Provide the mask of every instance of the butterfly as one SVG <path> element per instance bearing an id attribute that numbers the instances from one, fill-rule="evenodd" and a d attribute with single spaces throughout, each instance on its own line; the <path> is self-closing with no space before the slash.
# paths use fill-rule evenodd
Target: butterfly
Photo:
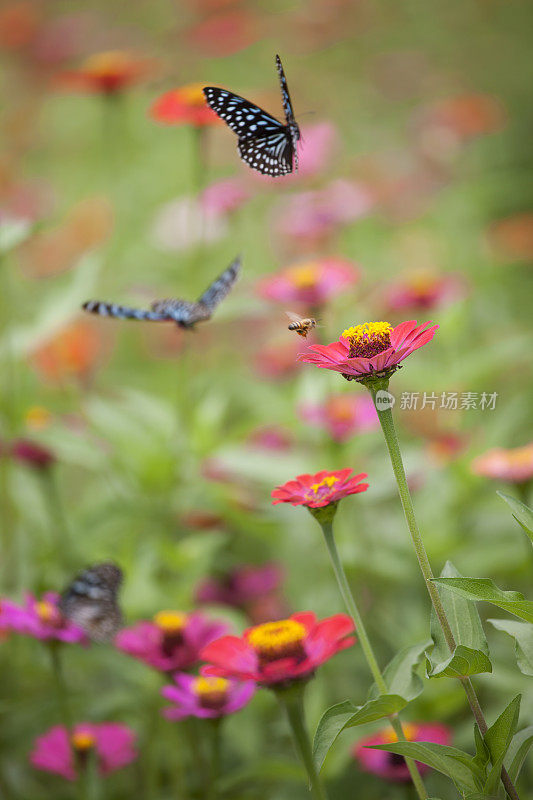
<path id="1" fill-rule="evenodd" d="M 182 328 L 192 329 L 196 323 L 210 319 L 216 307 L 228 293 L 237 279 L 241 266 L 241 260 L 237 257 L 207 289 L 196 302 L 187 301 L 179 298 L 170 298 L 155 301 L 151 306 L 150 310 L 138 309 L 95 300 L 88 301 L 81 306 L 86 311 L 104 316 L 126 319 L 133 319 L 159 322 L 164 321 L 172 321 Z"/>
<path id="2" fill-rule="evenodd" d="M 254 169 L 264 174 L 276 177 L 290 173 L 298 168 L 297 142 L 300 138 L 300 131 L 295 119 L 290 96 L 280 57 L 276 54 L 276 63 L 280 81 L 283 106 L 286 120 L 285 125 L 262 109 L 244 98 L 226 90 L 215 87 L 204 87 L 203 92 L 208 104 L 238 136 L 238 148 L 241 158 Z"/>
<path id="3" fill-rule="evenodd" d="M 117 594 L 123 579 L 122 570 L 116 565 L 112 563 L 101 563 L 89 567 L 77 575 L 61 595 L 58 605 L 60 612 L 68 619 L 83 629 L 90 638 L 98 642 L 107 642 L 111 640 L 123 624 L 122 614 L 117 601 Z"/>

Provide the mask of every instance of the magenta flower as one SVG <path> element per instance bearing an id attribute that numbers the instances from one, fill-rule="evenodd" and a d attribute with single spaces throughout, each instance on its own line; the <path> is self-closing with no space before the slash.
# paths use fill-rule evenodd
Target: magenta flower
<path id="1" fill-rule="evenodd" d="M 343 443 L 356 433 L 373 429 L 379 426 L 379 422 L 372 399 L 366 395 L 362 396 L 354 394 L 339 394 L 331 396 L 321 405 L 305 404 L 300 409 L 302 417 L 308 422 L 315 424 L 326 429 L 333 440 Z"/>
<path id="2" fill-rule="evenodd" d="M 56 458 L 50 450 L 35 442 L 25 439 L 18 439 L 12 443 L 9 451 L 12 458 L 31 467 L 41 470 L 45 470 L 55 462 Z"/>
<path id="3" fill-rule="evenodd" d="M 70 741 L 67 729 L 63 726 L 54 726 L 37 739 L 29 759 L 34 767 L 41 770 L 56 773 L 71 781 L 75 780 L 78 776 L 74 761 L 82 767 L 91 750 L 95 753 L 100 773 L 104 775 L 115 771 L 127 765 L 138 756 L 134 745 L 135 733 L 124 724 L 108 722 L 105 723 L 81 723 L 76 725 Z M 73 750 L 77 756 L 73 759 Z"/>
<path id="4" fill-rule="evenodd" d="M 338 141 L 338 132 L 332 123 L 325 121 L 311 126 L 304 126 L 301 130 L 301 145 L 299 149 L 299 167 L 298 172 L 293 174 L 295 178 L 308 177 L 313 177 L 317 175 L 324 169 L 335 152 Z"/>
<path id="5" fill-rule="evenodd" d="M 219 718 L 238 711 L 248 703 L 253 695 L 256 687 L 254 681 L 238 681 L 226 678 L 201 675 L 197 677 L 177 672 L 173 677 L 176 685 L 163 687 L 161 691 L 162 696 L 171 701 L 175 706 L 164 709 L 163 714 L 168 720 L 179 720 L 192 716 L 200 718 Z"/>
<path id="6" fill-rule="evenodd" d="M 471 471 L 475 474 L 491 479 L 513 483 L 525 483 L 533 479 L 533 442 L 524 446 L 510 449 L 496 448 L 489 450 L 475 458 L 471 465 Z"/>
<path id="7" fill-rule="evenodd" d="M 9 600 L 1 599 L 1 617 L 2 627 L 42 640 L 55 640 L 70 643 L 88 644 L 88 639 L 84 631 L 79 627 L 65 618 L 58 609 L 59 594 L 49 592 L 44 594 L 41 600 L 37 600 L 33 595 L 28 593 L 24 605 L 19 606 Z"/>
<path id="8" fill-rule="evenodd" d="M 394 328 L 387 322 L 365 323 L 346 329 L 338 341 L 327 345 L 310 345 L 307 351 L 299 354 L 298 359 L 304 362 L 314 364 L 319 367 L 339 372 L 348 380 L 360 381 L 372 376 L 379 377 L 387 377 L 393 374 L 404 359 L 431 340 L 439 326 L 433 324 L 429 321 L 419 326 L 414 320 L 403 322 Z"/>
<path id="9" fill-rule="evenodd" d="M 270 495 L 274 498 L 271 504 L 278 504 L 282 502 L 290 503 L 294 506 L 303 505 L 312 509 L 321 508 L 337 502 L 348 495 L 364 492 L 368 489 L 369 484 L 360 482 L 368 476 L 364 473 L 349 477 L 353 469 L 347 468 L 339 471 L 322 471 L 313 475 L 309 474 L 303 474 L 274 489 Z"/>
<path id="10" fill-rule="evenodd" d="M 205 212 L 216 217 L 225 216 L 238 209 L 249 199 L 250 195 L 249 191 L 241 180 L 237 178 L 228 178 L 210 184 L 203 192 L 200 199 L 201 204 Z"/>
<path id="11" fill-rule="evenodd" d="M 118 648 L 156 669 L 164 672 L 187 669 L 200 661 L 199 651 L 211 641 L 226 633 L 228 629 L 226 623 L 206 618 L 203 614 L 196 612 L 188 614 L 175 611 L 164 610 L 157 613 L 151 621 L 142 621 L 131 627 L 120 630 L 115 639 L 115 643 Z"/>
<path id="12" fill-rule="evenodd" d="M 313 261 L 294 264 L 275 275 L 262 279 L 258 285 L 258 292 L 263 297 L 286 305 L 295 304 L 313 308 L 319 307 L 357 282 L 360 276 L 360 271 L 353 263 L 345 259 L 336 257 L 331 257 Z"/>
<path id="13" fill-rule="evenodd" d="M 282 580 L 282 572 L 280 566 L 274 562 L 260 566 L 243 566 L 233 570 L 218 578 L 213 577 L 203 582 L 198 588 L 196 595 L 197 601 L 201 603 L 209 603 L 225 605 L 245 610 L 249 604 L 264 595 L 272 593 L 278 589 Z"/>
<path id="14" fill-rule="evenodd" d="M 248 439 L 248 444 L 263 449 L 277 452 L 281 452 L 289 450 L 293 442 L 292 436 L 288 430 L 277 425 L 267 425 L 256 428 L 250 435 Z"/>
<path id="15" fill-rule="evenodd" d="M 363 770 L 378 775 L 387 780 L 405 782 L 411 780 L 404 758 L 387 751 L 370 749 L 373 745 L 390 744 L 398 740 L 393 731 L 387 729 L 359 740 L 352 750 L 353 754 Z M 403 725 L 405 736 L 408 741 L 424 741 L 447 745 L 451 743 L 451 732 L 446 726 L 439 724 L 418 724 L 408 723 Z M 420 773 L 426 772 L 429 768 L 427 765 L 417 762 Z"/>
<path id="16" fill-rule="evenodd" d="M 389 285 L 385 293 L 385 308 L 393 312 L 408 309 L 412 311 L 425 311 L 445 304 L 457 299 L 464 294 L 466 288 L 463 280 L 458 276 L 449 274 L 440 276 L 426 271 L 411 274 L 395 283 Z"/>
<path id="17" fill-rule="evenodd" d="M 263 686 L 274 686 L 298 680 L 307 680 L 312 676 L 317 667 L 355 642 L 353 621 L 346 614 L 338 614 L 318 622 L 313 612 L 300 612 L 287 619 L 264 623 L 246 630 L 242 636 L 225 636 L 209 644 L 202 652 L 202 658 L 210 664 L 204 668 L 205 674 L 242 680 L 252 680 Z"/>

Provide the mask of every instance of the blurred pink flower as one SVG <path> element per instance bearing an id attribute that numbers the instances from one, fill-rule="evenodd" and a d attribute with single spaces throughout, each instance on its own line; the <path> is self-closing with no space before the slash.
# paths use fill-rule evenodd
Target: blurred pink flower
<path id="1" fill-rule="evenodd" d="M 286 305 L 292 303 L 302 305 L 312 309 L 318 307 L 358 282 L 360 275 L 360 270 L 351 261 L 338 257 L 331 257 L 293 264 L 276 274 L 264 278 L 258 283 L 257 291 L 263 297 Z"/>
<path id="2" fill-rule="evenodd" d="M 196 612 L 188 614 L 176 611 L 165 610 L 157 613 L 152 621 L 141 621 L 131 627 L 122 630 L 116 635 L 115 644 L 119 649 L 155 668 L 164 672 L 189 668 L 199 661 L 199 653 L 202 648 L 214 639 L 226 633 L 229 628 L 226 623 L 206 618 L 203 614 Z"/>
<path id="3" fill-rule="evenodd" d="M 299 167 L 298 172 L 294 173 L 294 177 L 312 177 L 322 172 L 331 160 L 335 152 L 338 142 L 338 134 L 334 124 L 324 121 L 311 126 L 302 126 L 301 131 L 301 137 L 299 149 Z"/>
<path id="4" fill-rule="evenodd" d="M 47 448 L 35 442 L 22 438 L 16 440 L 9 445 L 3 446 L 0 442 L 0 455 L 10 455 L 14 459 L 29 466 L 39 470 L 45 470 L 56 461 L 54 454 Z"/>
<path id="5" fill-rule="evenodd" d="M 279 426 L 273 425 L 267 425 L 255 429 L 250 435 L 248 439 L 248 444 L 255 447 L 275 451 L 284 451 L 289 450 L 293 442 L 293 439 L 290 431 Z"/>
<path id="6" fill-rule="evenodd" d="M 36 739 L 30 758 L 31 764 L 38 769 L 58 774 L 70 781 L 77 780 L 77 771 L 74 763 L 73 752 L 75 752 L 77 765 L 82 768 L 91 750 L 95 752 L 99 770 L 103 774 L 111 773 L 127 765 L 138 756 L 134 745 L 135 733 L 125 725 L 106 721 L 105 723 L 81 723 L 75 726 L 71 740 L 65 726 L 55 726 Z"/>
<path id="7" fill-rule="evenodd" d="M 255 361 L 255 367 L 258 374 L 263 377 L 270 379 L 286 379 L 293 375 L 300 369 L 300 365 L 296 359 L 301 349 L 301 345 L 298 344 L 297 337 L 290 341 L 285 340 L 278 342 L 273 342 L 263 345 L 256 354 Z"/>
<path id="8" fill-rule="evenodd" d="M 316 243 L 326 239 L 336 232 L 341 227 L 357 220 L 369 213 L 374 204 L 374 199 L 367 186 L 339 179 L 320 190 L 308 191 L 294 195 L 284 204 L 277 222 L 279 231 L 286 236 Z"/>
<path id="9" fill-rule="evenodd" d="M 379 422 L 372 399 L 368 395 L 346 394 L 332 395 L 319 405 L 305 404 L 300 409 L 302 417 L 308 422 L 324 428 L 335 441 L 344 442 L 356 433 L 379 427 Z"/>
<path id="10" fill-rule="evenodd" d="M 279 565 L 274 563 L 270 563 L 260 566 L 246 565 L 232 570 L 221 576 L 209 578 L 201 583 L 196 592 L 196 599 L 198 603 L 219 604 L 246 610 L 250 602 L 263 595 L 272 593 L 279 588 L 282 580 L 282 571 Z"/>
<path id="11" fill-rule="evenodd" d="M 387 780 L 405 782 L 410 780 L 409 771 L 402 757 L 386 751 L 370 749 L 373 745 L 391 744 L 397 741 L 395 734 L 387 729 L 359 740 L 352 750 L 353 755 L 364 771 L 378 775 Z M 408 723 L 403 725 L 407 741 L 424 741 L 447 745 L 451 744 L 451 730 L 442 724 Z M 417 762 L 420 772 L 427 772 L 428 766 Z"/>
<path id="12" fill-rule="evenodd" d="M 524 446 L 510 449 L 496 448 L 483 453 L 472 462 L 471 469 L 473 473 L 490 479 L 514 483 L 524 483 L 533 479 L 533 442 Z"/>
<path id="13" fill-rule="evenodd" d="M 444 305 L 464 295 L 466 288 L 464 280 L 460 276 L 451 274 L 439 276 L 428 271 L 420 271 L 406 276 L 402 279 L 389 285 L 385 291 L 385 309 L 392 312 L 407 309 L 414 312 L 427 310 Z"/>
<path id="14" fill-rule="evenodd" d="M 162 696 L 171 701 L 175 706 L 164 709 L 163 714 L 168 720 L 179 720 L 192 716 L 199 718 L 219 718 L 240 710 L 251 700 L 256 688 L 254 681 L 240 681 L 218 677 L 211 677 L 202 675 L 198 677 L 176 672 L 173 676 L 176 685 L 163 687 L 161 691 Z"/>
<path id="15" fill-rule="evenodd" d="M 229 178 L 223 180 L 217 181 L 209 185 L 203 192 L 200 199 L 201 205 L 206 213 L 216 216 L 224 216 L 236 210 L 244 204 L 250 198 L 250 192 L 239 178 Z"/>
<path id="16" fill-rule="evenodd" d="M 2 613 L 2 627 L 33 637 L 40 640 L 55 640 L 70 643 L 88 644 L 88 638 L 82 629 L 65 618 L 58 609 L 59 594 L 49 592 L 44 594 L 41 600 L 37 600 L 32 594 L 26 594 L 25 606 L 19 606 L 8 600 L 2 599 L 1 603 Z"/>
<path id="17" fill-rule="evenodd" d="M 241 7 L 239 9 L 223 11 L 219 13 L 212 13 L 187 32 L 187 40 L 197 49 L 209 56 L 215 57 L 226 56 L 236 53 L 251 45 L 259 36 L 260 27 L 257 18 L 251 11 Z"/>

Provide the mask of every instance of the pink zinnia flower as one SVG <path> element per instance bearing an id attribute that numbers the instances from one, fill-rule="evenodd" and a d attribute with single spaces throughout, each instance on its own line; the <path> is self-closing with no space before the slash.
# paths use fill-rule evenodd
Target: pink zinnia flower
<path id="1" fill-rule="evenodd" d="M 475 474 L 495 480 L 513 483 L 524 483 L 533 479 L 533 442 L 524 446 L 511 449 L 495 448 L 480 455 L 472 462 L 471 469 Z"/>
<path id="2" fill-rule="evenodd" d="M 457 275 L 445 275 L 441 276 L 423 271 L 406 276 L 401 280 L 388 286 L 385 293 L 385 305 L 388 310 L 395 311 L 406 309 L 424 311 L 450 302 L 458 298 L 464 293 L 465 287 L 464 283 Z"/>
<path id="3" fill-rule="evenodd" d="M 284 304 L 295 304 L 304 305 L 309 308 L 319 307 L 357 282 L 360 276 L 360 271 L 352 262 L 342 258 L 332 257 L 307 262 L 297 263 L 286 268 L 276 275 L 266 277 L 258 283 L 258 293 L 264 298 Z"/>
<path id="4" fill-rule="evenodd" d="M 134 745 L 135 733 L 125 725 L 118 723 L 106 722 L 97 724 L 83 723 L 76 725 L 70 740 L 67 730 L 64 726 L 55 726 L 37 739 L 29 760 L 35 768 L 58 774 L 67 779 L 73 781 L 78 777 L 74 761 L 82 767 L 90 752 L 94 750 L 100 773 L 105 774 L 113 772 L 127 765 L 138 756 Z M 72 758 L 75 751 L 76 759 Z"/>
<path id="5" fill-rule="evenodd" d="M 55 457 L 50 450 L 35 442 L 25 439 L 18 439 L 12 443 L 9 452 L 14 459 L 20 462 L 39 470 L 45 470 L 55 462 Z"/>
<path id="6" fill-rule="evenodd" d="M 338 135 L 336 128 L 332 123 L 325 121 L 309 126 L 303 126 L 301 130 L 301 142 L 299 150 L 299 167 L 298 172 L 293 174 L 297 177 L 312 177 L 320 173 L 328 164 L 336 150 Z"/>
<path id="7" fill-rule="evenodd" d="M 257 353 L 255 363 L 255 368 L 259 375 L 265 378 L 272 379 L 285 379 L 290 377 L 296 373 L 300 367 L 297 359 L 301 346 L 297 341 L 298 337 L 295 337 L 289 341 L 285 339 L 265 344 L 261 348 Z"/>
<path id="8" fill-rule="evenodd" d="M 249 603 L 261 596 L 272 592 L 279 588 L 282 578 L 282 572 L 280 566 L 274 562 L 260 566 L 244 566 L 237 568 L 218 578 L 210 578 L 202 583 L 198 588 L 196 595 L 197 601 L 201 603 L 209 603 L 226 605 L 237 608 L 245 609 Z"/>
<path id="9" fill-rule="evenodd" d="M 301 415 L 307 421 L 325 428 L 331 437 L 336 441 L 343 442 L 349 439 L 353 434 L 373 429 L 379 426 L 379 422 L 372 399 L 366 395 L 362 396 L 354 394 L 339 394 L 330 396 L 324 403 L 318 405 L 306 404 L 301 407 Z"/>
<path id="10" fill-rule="evenodd" d="M 241 180 L 237 178 L 228 178 L 210 184 L 203 192 L 200 199 L 201 205 L 206 213 L 216 216 L 224 216 L 236 210 L 240 207 L 249 199 L 250 195 L 249 191 Z"/>
<path id="11" fill-rule="evenodd" d="M 307 351 L 299 354 L 298 359 L 304 362 L 314 364 L 319 367 L 339 372 L 348 380 L 360 381 L 371 376 L 390 376 L 404 359 L 431 340 L 439 326 L 428 322 L 417 326 L 416 321 L 412 320 L 401 323 L 394 328 L 387 322 L 365 323 L 346 329 L 338 341 L 327 345 L 310 345 Z"/>
<path id="12" fill-rule="evenodd" d="M 210 664 L 205 669 L 206 674 L 243 680 L 252 680 L 263 686 L 274 686 L 297 680 L 305 680 L 311 677 L 316 668 L 340 651 L 354 644 L 354 623 L 346 614 L 338 614 L 318 622 L 313 612 L 302 612 L 292 615 L 287 619 L 266 623 L 247 629 L 241 637 L 225 636 L 213 642 L 202 650 L 202 658 Z"/>
<path id="13" fill-rule="evenodd" d="M 149 110 L 149 115 L 157 122 L 169 125 L 192 125 L 196 127 L 203 127 L 221 124 L 221 121 L 206 103 L 202 89 L 204 85 L 203 83 L 194 83 L 167 91 L 156 99 Z"/>
<path id="14" fill-rule="evenodd" d="M 293 442 L 290 432 L 280 426 L 274 425 L 269 425 L 256 428 L 249 437 L 248 444 L 262 449 L 276 451 L 280 452 L 289 450 Z"/>
<path id="15" fill-rule="evenodd" d="M 368 476 L 363 473 L 349 477 L 353 469 L 347 468 L 342 470 L 332 471 L 324 470 L 313 475 L 309 474 L 303 474 L 274 489 L 270 495 L 274 498 L 271 504 L 278 504 L 282 502 L 290 503 L 294 506 L 303 505 L 313 509 L 320 508 L 330 505 L 349 495 L 364 492 L 369 488 L 369 484 L 360 482 Z"/>
<path id="16" fill-rule="evenodd" d="M 228 629 L 226 623 L 209 619 L 199 612 L 187 613 L 165 610 L 157 613 L 151 621 L 142 621 L 131 627 L 122 630 L 116 635 L 115 643 L 118 648 L 151 666 L 164 672 L 186 669 L 200 661 L 200 650 L 211 641 L 226 633 Z"/>
<path id="17" fill-rule="evenodd" d="M 398 740 L 394 733 L 388 729 L 362 739 L 353 748 L 353 754 L 363 770 L 378 775 L 387 780 L 406 782 L 411 779 L 403 756 L 398 756 L 387 751 L 370 749 L 373 745 L 390 744 Z M 446 726 L 439 724 L 418 724 L 408 723 L 403 725 L 405 736 L 408 741 L 424 741 L 447 745 L 451 743 L 451 732 Z M 421 774 L 429 769 L 427 765 L 417 762 Z"/>
<path id="18" fill-rule="evenodd" d="M 42 640 L 54 640 L 71 643 L 77 643 L 88 644 L 88 638 L 82 629 L 65 618 L 58 609 L 59 594 L 49 592 L 44 594 L 41 600 L 37 600 L 32 594 L 26 594 L 25 606 L 19 606 L 8 600 L 1 600 L 2 612 L 2 626 L 17 632 Z"/>
<path id="19" fill-rule="evenodd" d="M 202 674 L 198 677 L 176 672 L 173 677 L 176 685 L 163 687 L 161 691 L 162 696 L 174 703 L 174 707 L 164 709 L 163 714 L 168 720 L 179 720 L 192 716 L 200 718 L 218 718 L 238 711 L 249 702 L 255 691 L 256 686 L 254 681 L 238 681 L 221 677 L 209 676 Z"/>
<path id="20" fill-rule="evenodd" d="M 79 69 L 66 71 L 59 74 L 56 80 L 57 85 L 75 91 L 84 91 L 106 95 L 115 95 L 144 79 L 153 70 L 153 62 L 124 51 L 117 50 L 97 53 L 86 59 Z"/>

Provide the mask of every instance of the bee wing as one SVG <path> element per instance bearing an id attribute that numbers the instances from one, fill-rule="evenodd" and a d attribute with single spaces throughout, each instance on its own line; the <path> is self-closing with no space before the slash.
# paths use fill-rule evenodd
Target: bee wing
<path id="1" fill-rule="evenodd" d="M 300 323 L 303 319 L 302 315 L 296 313 L 291 311 L 285 311 L 286 316 L 288 317 L 291 322 L 296 323 Z"/>

